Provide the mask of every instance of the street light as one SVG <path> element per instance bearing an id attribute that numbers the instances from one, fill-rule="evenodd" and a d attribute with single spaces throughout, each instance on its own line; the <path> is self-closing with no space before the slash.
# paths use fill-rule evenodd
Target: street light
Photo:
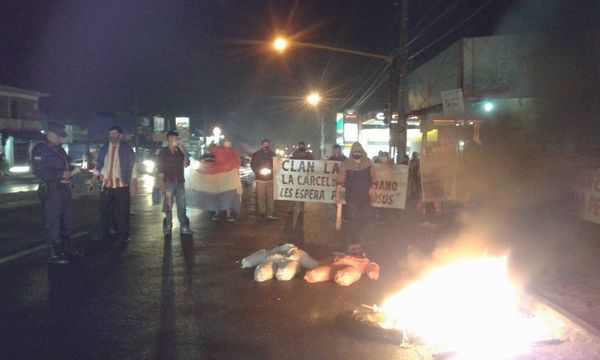
<path id="1" fill-rule="evenodd" d="M 220 128 L 218 127 L 214 127 L 213 132 L 213 136 L 217 138 L 219 138 L 221 134 L 222 133 Z"/>
<path id="2" fill-rule="evenodd" d="M 283 37 L 279 36 L 273 42 L 273 47 L 277 52 L 282 53 L 291 45 L 295 47 L 311 48 L 344 53 L 366 57 L 375 58 L 386 61 L 386 62 L 391 64 L 393 61 L 393 57 L 384 55 L 370 53 L 351 49 L 337 47 L 319 44 L 309 43 L 296 41 L 292 41 L 288 40 Z"/>
<path id="3" fill-rule="evenodd" d="M 274 49 L 278 52 L 281 53 L 285 51 L 288 46 L 288 42 L 285 38 L 281 37 L 278 37 L 274 40 L 273 45 Z"/>
<path id="4" fill-rule="evenodd" d="M 319 93 L 317 92 L 313 92 L 308 95 L 307 94 L 306 100 L 308 104 L 314 107 L 318 106 L 321 101 L 321 97 Z"/>

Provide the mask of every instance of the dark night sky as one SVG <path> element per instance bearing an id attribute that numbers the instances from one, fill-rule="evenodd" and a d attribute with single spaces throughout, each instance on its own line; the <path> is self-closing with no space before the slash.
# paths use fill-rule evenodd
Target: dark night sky
<path id="1" fill-rule="evenodd" d="M 249 44 L 242 40 L 270 40 L 276 32 L 283 32 L 303 41 L 358 49 L 369 52 L 388 54 L 395 48 L 399 38 L 400 0 L 269 1 L 248 0 L 194 1 L 130 1 L 116 0 L 94 1 L 32 1 L 10 0 L 4 3 L 0 19 L 0 84 L 44 91 L 52 95 L 43 104 L 45 111 L 53 115 L 74 116 L 103 111 L 132 110 L 137 98 L 140 113 L 189 114 L 198 127 L 203 115 L 211 123 L 224 124 L 233 133 L 246 133 L 247 137 L 282 135 L 298 129 L 300 136 L 316 136 L 316 128 L 302 125 L 314 115 L 297 100 L 312 88 L 323 90 L 331 99 L 345 99 L 356 93 L 348 102 L 348 107 L 365 91 L 370 75 L 382 67 L 380 61 L 307 49 L 296 49 L 282 56 L 273 53 L 265 47 Z M 487 35 L 499 32 L 521 31 L 527 28 L 522 20 L 530 15 L 523 1 L 491 0 L 490 4 L 475 17 L 415 59 L 417 63 L 435 54 L 462 36 Z M 454 3 L 453 9 L 424 36 L 411 46 L 412 53 L 440 36 L 487 1 L 481 0 L 412 0 L 410 26 L 411 37 Z M 363 106 L 362 111 L 381 108 L 385 97 L 385 86 Z M 330 106 L 340 105 L 340 100 L 328 100 Z"/>

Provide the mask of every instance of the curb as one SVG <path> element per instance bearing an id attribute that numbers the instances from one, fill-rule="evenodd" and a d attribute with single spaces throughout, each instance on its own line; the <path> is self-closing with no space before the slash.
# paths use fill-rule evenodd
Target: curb
<path id="1" fill-rule="evenodd" d="M 550 300 L 546 297 L 531 289 L 526 292 L 526 303 L 533 308 L 541 308 L 542 311 L 550 312 L 554 317 L 588 335 L 595 339 L 600 344 L 600 330 L 590 324 L 583 319 L 566 309 L 562 306 Z"/>

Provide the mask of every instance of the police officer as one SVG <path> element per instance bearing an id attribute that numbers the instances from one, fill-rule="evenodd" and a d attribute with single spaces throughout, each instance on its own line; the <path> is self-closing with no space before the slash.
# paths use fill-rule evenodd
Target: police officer
<path id="1" fill-rule="evenodd" d="M 68 156 L 61 145 L 62 139 L 67 136 L 64 124 L 49 122 L 47 131 L 46 140 L 39 143 L 32 149 L 33 167 L 33 172 L 41 181 L 38 189 L 38 193 L 44 212 L 44 222 L 49 250 L 48 263 L 53 264 L 65 264 L 69 262 L 65 255 L 67 251 L 70 255 L 81 256 L 74 251 L 69 251 L 69 238 L 72 234 L 73 230 L 72 200 L 71 191 L 71 179 L 70 162 Z"/>

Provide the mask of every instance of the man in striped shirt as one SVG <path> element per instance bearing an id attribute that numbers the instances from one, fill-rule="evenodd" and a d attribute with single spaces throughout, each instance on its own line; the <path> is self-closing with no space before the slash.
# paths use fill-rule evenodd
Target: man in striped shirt
<path id="1" fill-rule="evenodd" d="M 135 196 L 137 188 L 137 176 L 135 154 L 131 146 L 123 140 L 123 131 L 119 126 L 114 126 L 109 129 L 109 142 L 100 149 L 95 173 L 102 185 L 102 190 L 100 196 L 100 216 L 101 236 L 103 241 L 107 240 L 112 222 L 116 219 L 116 229 L 119 240 L 125 243 L 129 241 L 129 225 L 131 196 Z"/>

